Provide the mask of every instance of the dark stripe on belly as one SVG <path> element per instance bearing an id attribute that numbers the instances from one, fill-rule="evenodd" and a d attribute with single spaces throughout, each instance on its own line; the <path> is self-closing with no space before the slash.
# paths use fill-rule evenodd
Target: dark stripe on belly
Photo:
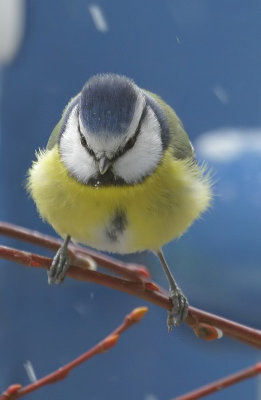
<path id="1" fill-rule="evenodd" d="M 127 224 L 127 216 L 125 211 L 121 209 L 117 209 L 113 215 L 111 221 L 110 221 L 108 226 L 105 231 L 105 234 L 107 238 L 110 242 L 117 242 L 122 234 L 123 234 L 126 228 Z"/>

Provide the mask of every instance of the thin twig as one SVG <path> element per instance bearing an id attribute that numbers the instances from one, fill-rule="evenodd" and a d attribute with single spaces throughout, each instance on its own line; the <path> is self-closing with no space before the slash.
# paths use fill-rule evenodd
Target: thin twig
<path id="1" fill-rule="evenodd" d="M 82 255 L 92 258 L 98 264 L 102 267 L 120 275 L 133 280 L 141 280 L 150 278 L 149 272 L 145 266 L 131 263 L 125 263 L 113 258 L 93 250 L 90 250 L 80 245 L 70 244 L 69 247 L 71 254 L 71 258 L 72 264 L 80 266 L 82 261 L 81 256 Z M 42 233 L 9 223 L 0 221 L 0 234 L 7 236 L 47 248 L 51 250 L 58 250 L 62 243 L 62 240 L 53 237 Z"/>
<path id="2" fill-rule="evenodd" d="M 191 392 L 175 398 L 172 400 L 195 400 L 206 396 L 210 394 L 221 390 L 227 387 L 249 378 L 253 377 L 261 373 L 261 363 L 257 363 L 257 364 L 241 371 L 216 381 L 210 384 L 204 386 Z"/>
<path id="3" fill-rule="evenodd" d="M 104 339 L 92 348 L 85 353 L 53 372 L 25 387 L 21 387 L 21 385 L 17 384 L 9 386 L 5 391 L 0 397 L 0 400 L 14 400 L 34 391 L 45 385 L 57 382 L 67 377 L 72 370 L 73 369 L 97 354 L 103 353 L 108 350 L 116 344 L 121 334 L 128 329 L 133 325 L 141 320 L 147 311 L 146 307 L 135 308 L 130 314 L 128 314 L 125 318 L 121 325 L 117 328 L 110 334 Z"/>
<path id="4" fill-rule="evenodd" d="M 167 293 L 153 282 L 147 281 L 132 281 L 91 270 L 85 270 L 76 266 L 71 265 L 67 275 L 75 279 L 94 283 L 109 287 L 113 289 L 119 290 L 143 299 L 169 310 L 172 306 Z M 232 321 L 190 306 L 188 316 L 186 322 L 199 336 L 207 340 L 211 338 L 211 330 L 220 329 L 226 335 L 250 345 L 261 349 L 261 331 L 237 323 Z M 47 269 L 51 266 L 52 259 L 28 252 L 22 251 L 4 246 L 0 246 L 0 258 L 2 258 L 13 261 L 21 265 L 38 268 L 39 267 Z M 202 326 L 204 327 L 203 331 L 206 335 L 202 334 Z M 208 334 L 206 327 L 208 327 L 210 334 Z M 219 337 L 217 332 L 215 338 Z"/>

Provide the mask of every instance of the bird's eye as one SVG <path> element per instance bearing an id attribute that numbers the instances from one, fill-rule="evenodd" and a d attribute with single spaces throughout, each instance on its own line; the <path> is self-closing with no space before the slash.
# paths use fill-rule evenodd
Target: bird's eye
<path id="1" fill-rule="evenodd" d="M 130 138 L 126 143 L 124 147 L 119 149 L 118 150 L 115 154 L 113 158 L 113 159 L 117 159 L 119 157 L 127 151 L 131 149 L 134 145 L 137 139 L 137 133 L 135 133 L 135 135 Z"/>
<path id="2" fill-rule="evenodd" d="M 95 153 L 94 152 L 88 145 L 87 141 L 85 137 L 82 133 L 81 134 L 80 128 L 78 125 L 78 129 L 80 136 L 80 140 L 81 144 L 88 152 L 92 157 L 95 157 Z"/>
<path id="3" fill-rule="evenodd" d="M 127 142 L 124 147 L 125 152 L 126 151 L 132 148 L 134 145 L 136 141 L 136 135 L 134 136 L 132 136 Z"/>
<path id="4" fill-rule="evenodd" d="M 80 124 L 78 122 L 78 131 L 80 135 L 80 140 L 81 144 L 83 147 L 87 147 L 87 142 L 85 137 L 82 133 L 80 128 Z"/>
<path id="5" fill-rule="evenodd" d="M 80 133 L 80 138 L 81 144 L 84 148 L 85 147 L 87 146 L 87 142 L 85 137 L 81 134 Z"/>

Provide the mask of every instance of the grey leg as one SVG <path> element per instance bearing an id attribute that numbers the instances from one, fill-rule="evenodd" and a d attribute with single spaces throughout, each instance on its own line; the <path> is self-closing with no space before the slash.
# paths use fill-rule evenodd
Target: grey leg
<path id="1" fill-rule="evenodd" d="M 51 284 L 55 283 L 58 284 L 62 283 L 65 278 L 66 274 L 67 271 L 70 265 L 70 260 L 68 248 L 68 245 L 71 239 L 69 235 L 68 235 L 54 257 L 50 268 L 47 273 L 48 277 L 48 283 Z"/>
<path id="2" fill-rule="evenodd" d="M 168 311 L 168 315 L 167 322 L 169 333 L 172 329 L 173 325 L 177 326 L 186 319 L 188 312 L 188 303 L 187 299 L 183 294 L 181 290 L 178 286 L 172 274 L 164 257 L 162 250 L 160 248 L 156 253 L 161 263 L 167 278 L 170 286 L 169 295 L 173 305 L 172 309 Z"/>

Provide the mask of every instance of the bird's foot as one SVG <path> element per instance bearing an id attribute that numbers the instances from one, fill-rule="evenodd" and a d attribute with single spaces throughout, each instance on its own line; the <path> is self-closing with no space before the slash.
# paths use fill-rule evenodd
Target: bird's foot
<path id="1" fill-rule="evenodd" d="M 68 249 L 66 243 L 64 243 L 58 250 L 56 254 L 53 259 L 51 266 L 47 273 L 48 277 L 48 283 L 51 284 L 55 283 L 58 284 L 62 283 L 65 278 L 68 269 L 70 265 L 70 258 Z"/>
<path id="2" fill-rule="evenodd" d="M 186 318 L 188 314 L 188 302 L 187 298 L 183 295 L 182 291 L 177 287 L 176 289 L 172 290 L 170 290 L 169 297 L 173 305 L 172 309 L 168 311 L 168 315 L 167 320 L 168 331 L 171 332 L 173 326 L 177 326 L 181 324 Z"/>

